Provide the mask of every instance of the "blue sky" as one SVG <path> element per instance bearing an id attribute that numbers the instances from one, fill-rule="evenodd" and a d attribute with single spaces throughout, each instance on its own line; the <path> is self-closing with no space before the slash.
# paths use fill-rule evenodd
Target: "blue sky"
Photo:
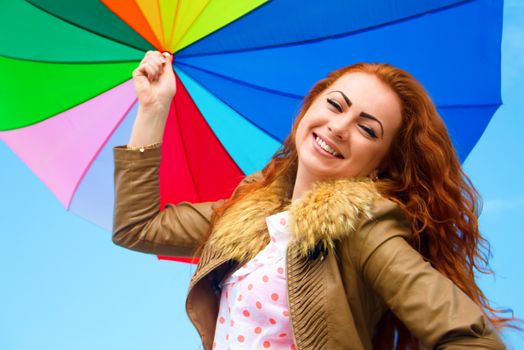
<path id="1" fill-rule="evenodd" d="M 113 245 L 109 233 L 66 211 L 54 196 L 12 152 L 4 143 L 0 142 L 0 216 L 0 275 L 2 283 L 0 290 L 0 350 L 53 349 L 142 349 L 159 348 L 198 349 L 200 342 L 196 332 L 186 316 L 184 306 L 188 283 L 193 270 L 189 265 L 160 261 L 156 257 L 129 251 Z M 502 86 L 503 106 L 498 110 L 479 142 L 464 163 L 464 167 L 484 198 L 484 208 L 480 220 L 481 230 L 491 243 L 493 256 L 491 263 L 496 275 L 479 277 L 479 283 L 494 306 L 513 309 L 517 316 L 524 317 L 524 284 L 519 260 L 524 242 L 520 217 L 524 202 L 524 145 L 523 141 L 524 119 L 524 22 L 524 3 L 519 0 L 505 1 L 502 55 Z M 517 349 L 517 344 L 524 344 L 524 334 L 508 331 L 503 334 L 510 349 Z"/>

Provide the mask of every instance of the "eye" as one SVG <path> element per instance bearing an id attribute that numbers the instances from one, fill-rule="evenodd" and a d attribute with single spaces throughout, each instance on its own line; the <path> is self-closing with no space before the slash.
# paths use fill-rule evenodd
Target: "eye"
<path id="1" fill-rule="evenodd" d="M 327 98 L 327 102 L 334 107 L 340 112 L 342 112 L 342 107 L 334 100 L 330 98 Z"/>
<path id="2" fill-rule="evenodd" d="M 365 131 L 369 136 L 375 139 L 378 137 L 373 129 L 368 127 L 364 125 L 359 124 L 359 127 Z"/>

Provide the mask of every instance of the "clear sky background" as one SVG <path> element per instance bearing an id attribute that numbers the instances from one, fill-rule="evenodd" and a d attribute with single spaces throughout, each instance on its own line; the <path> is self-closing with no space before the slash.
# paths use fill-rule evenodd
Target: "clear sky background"
<path id="1" fill-rule="evenodd" d="M 68 212 L 30 170 L 0 140 L 0 350 L 141 349 L 163 348 L 172 349 L 200 349 L 199 337 L 186 316 L 184 306 L 189 280 L 194 268 L 189 265 L 158 260 L 154 256 L 128 251 L 112 244 L 110 233 Z M 495 276 L 479 276 L 479 282 L 487 296 L 496 307 L 513 309 L 517 317 L 524 318 L 524 274 L 521 269 L 524 243 L 522 224 L 524 199 L 524 2 L 520 0 L 505 0 L 502 52 L 502 103 L 479 142 L 464 163 L 464 168 L 484 198 L 484 208 L 480 220 L 481 230 L 492 245 L 492 266 Z M 509 330 L 503 333 L 509 349 L 524 349 L 524 334 Z"/>

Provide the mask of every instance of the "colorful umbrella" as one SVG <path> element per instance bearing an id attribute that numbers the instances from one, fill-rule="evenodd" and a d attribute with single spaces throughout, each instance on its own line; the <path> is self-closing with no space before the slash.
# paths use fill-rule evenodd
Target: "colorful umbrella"
<path id="1" fill-rule="evenodd" d="M 147 50 L 166 50 L 174 53 L 174 66 L 178 81 L 177 93 L 172 103 L 164 135 L 160 173 L 161 205 L 183 201 L 204 201 L 227 197 L 243 176 L 261 169 L 288 134 L 303 97 L 314 83 L 332 70 L 360 61 L 387 62 L 409 71 L 423 83 L 433 97 L 447 125 L 460 158 L 464 160 L 477 141 L 500 104 L 500 48 L 503 4 L 501 0 L 375 1 L 249 0 L 168 0 L 148 1 L 86 0 L 71 2 L 55 0 L 11 0 L 1 2 L 0 23 L 0 69 L 2 73 L 0 90 L 0 137 L 31 169 L 69 210 L 106 229 L 111 230 L 113 203 L 113 170 L 112 147 L 127 143 L 138 107 L 130 74 Z"/>

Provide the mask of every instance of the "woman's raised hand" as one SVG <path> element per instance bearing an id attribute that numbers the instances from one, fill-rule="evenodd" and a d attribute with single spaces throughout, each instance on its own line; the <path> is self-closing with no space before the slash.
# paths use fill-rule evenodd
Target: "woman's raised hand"
<path id="1" fill-rule="evenodd" d="M 144 108 L 151 109 L 168 110 L 171 101 L 176 92 L 176 82 L 172 66 L 172 55 L 166 52 L 162 53 L 158 51 L 148 51 L 136 69 L 132 72 L 135 89 L 140 105 Z"/>
<path id="2" fill-rule="evenodd" d="M 172 66 L 172 56 L 168 53 L 161 53 L 158 51 L 148 51 L 139 65 L 132 73 L 136 92 L 139 103 L 137 115 L 133 127 L 128 145 L 128 147 L 132 147 L 148 145 L 162 142 L 165 127 L 170 107 L 171 101 L 176 92 L 176 81 Z"/>

